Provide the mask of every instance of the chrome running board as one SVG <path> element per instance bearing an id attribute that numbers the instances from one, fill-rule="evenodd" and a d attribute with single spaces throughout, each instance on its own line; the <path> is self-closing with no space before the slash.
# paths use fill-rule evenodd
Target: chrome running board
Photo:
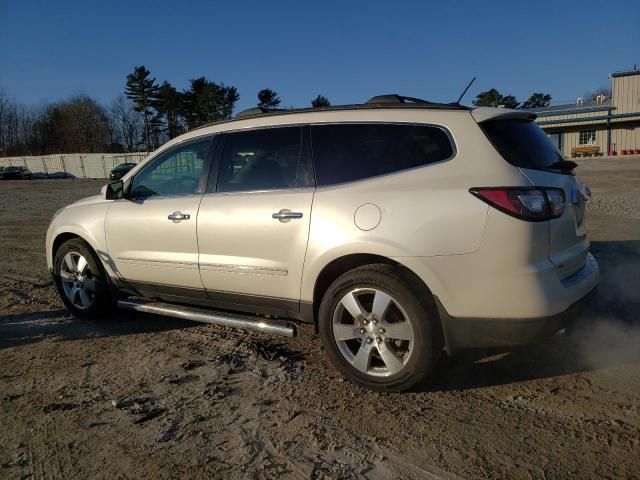
<path id="1" fill-rule="evenodd" d="M 152 302 L 133 300 L 118 300 L 117 306 L 124 309 L 182 319 L 250 330 L 255 330 L 271 334 L 294 337 L 296 333 L 295 324 L 286 320 L 270 319 L 254 316 L 231 313 L 159 302 Z"/>

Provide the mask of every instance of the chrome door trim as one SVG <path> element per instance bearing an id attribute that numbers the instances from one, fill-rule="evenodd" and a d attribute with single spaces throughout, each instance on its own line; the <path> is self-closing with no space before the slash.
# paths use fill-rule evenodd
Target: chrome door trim
<path id="1" fill-rule="evenodd" d="M 232 273 L 260 275 L 277 276 L 288 276 L 288 269 L 277 267 L 269 267 L 245 265 L 229 264 L 200 263 L 200 268 L 206 270 Z"/>
<path id="2" fill-rule="evenodd" d="M 117 260 L 128 263 L 139 264 L 162 267 L 177 268 L 183 268 L 198 269 L 198 263 L 196 262 L 174 261 L 172 260 L 167 260 L 147 259 L 131 257 L 117 257 Z"/>

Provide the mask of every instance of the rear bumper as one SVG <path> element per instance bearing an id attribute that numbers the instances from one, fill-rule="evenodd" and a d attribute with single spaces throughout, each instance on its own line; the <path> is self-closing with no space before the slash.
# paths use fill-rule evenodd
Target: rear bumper
<path id="1" fill-rule="evenodd" d="M 498 319 L 476 318 L 454 318 L 449 315 L 436 297 L 436 301 L 445 335 L 447 352 L 450 354 L 463 349 L 476 348 L 502 347 L 533 343 L 549 337 L 571 324 L 582 312 L 585 307 L 595 294 L 598 287 L 594 287 L 591 291 L 560 313 L 548 316 L 535 318 L 502 318 Z"/>

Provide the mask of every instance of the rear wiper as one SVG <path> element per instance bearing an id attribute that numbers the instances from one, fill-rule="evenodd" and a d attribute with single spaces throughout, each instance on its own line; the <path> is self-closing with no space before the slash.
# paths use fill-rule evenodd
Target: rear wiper
<path id="1" fill-rule="evenodd" d="M 570 160 L 559 160 L 547 166 L 546 168 L 551 169 L 555 169 L 567 171 L 571 171 L 577 167 L 579 165 L 575 162 Z"/>

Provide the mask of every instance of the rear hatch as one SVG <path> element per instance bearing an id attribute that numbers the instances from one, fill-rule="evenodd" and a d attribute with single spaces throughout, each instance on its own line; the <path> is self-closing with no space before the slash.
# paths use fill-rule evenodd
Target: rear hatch
<path id="1" fill-rule="evenodd" d="M 588 196 L 589 189 L 579 182 L 573 171 L 576 164 L 565 159 L 543 130 L 533 121 L 533 115 L 504 115 L 481 121 L 479 125 L 504 159 L 509 163 L 519 168 L 535 187 L 558 188 L 564 192 L 565 208 L 560 216 L 549 220 L 549 258 L 556 268 L 561 280 L 575 273 L 584 265 L 588 252 L 589 243 L 586 237 L 585 216 L 585 201 Z"/>

